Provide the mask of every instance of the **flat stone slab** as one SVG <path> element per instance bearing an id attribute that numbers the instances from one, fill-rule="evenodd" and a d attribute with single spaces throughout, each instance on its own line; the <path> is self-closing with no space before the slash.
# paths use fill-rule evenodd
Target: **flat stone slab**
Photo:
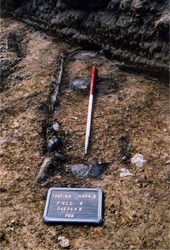
<path id="1" fill-rule="evenodd" d="M 78 79 L 79 78 L 72 80 L 70 84 L 70 87 L 74 90 L 80 91 L 83 92 L 87 92 L 85 91 L 89 90 L 90 86 L 90 78 L 80 78 Z"/>
<path id="2" fill-rule="evenodd" d="M 102 215 L 103 213 L 103 192 L 101 189 L 93 188 L 50 188 L 48 192 L 46 204 L 43 217 L 45 222 L 72 223 L 82 223 L 86 224 L 90 223 L 99 224 L 103 221 Z"/>

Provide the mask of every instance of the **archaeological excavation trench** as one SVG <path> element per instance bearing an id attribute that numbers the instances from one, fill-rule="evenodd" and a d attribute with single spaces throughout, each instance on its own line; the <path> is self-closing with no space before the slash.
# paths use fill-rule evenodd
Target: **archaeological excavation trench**
<path id="1" fill-rule="evenodd" d="M 168 90 L 168 1 L 114 1 L 75 1 L 50 1 L 40 0 L 20 1 L 4 0 L 0 2 L 2 7 L 1 28 L 1 135 L 0 139 L 1 149 L 1 184 L 0 191 L 1 201 L 0 232 L 0 243 L 3 250 L 12 249 L 36 249 L 40 250 L 57 249 L 89 250 L 124 249 L 169 249 L 168 220 L 168 189 L 170 180 L 169 167 L 169 146 L 168 127 L 169 123 Z M 103 222 L 96 226 L 92 224 L 44 223 L 43 216 L 48 191 L 50 187 L 61 188 L 97 188 L 104 191 Z M 94 96 L 89 152 L 84 155 L 84 148 L 91 76 L 91 71 L 94 64 L 97 69 Z"/>

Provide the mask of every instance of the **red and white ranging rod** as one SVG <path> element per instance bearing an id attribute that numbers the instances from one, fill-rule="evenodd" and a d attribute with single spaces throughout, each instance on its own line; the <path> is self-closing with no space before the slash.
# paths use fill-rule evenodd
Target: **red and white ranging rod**
<path id="1" fill-rule="evenodd" d="M 91 122 L 92 115 L 93 103 L 94 91 L 94 87 L 96 75 L 97 70 L 95 65 L 94 67 L 93 65 L 92 70 L 92 75 L 91 79 L 90 94 L 89 98 L 88 113 L 87 122 L 86 129 L 85 146 L 85 154 L 87 154 L 87 152 L 89 145 L 90 136 Z"/>

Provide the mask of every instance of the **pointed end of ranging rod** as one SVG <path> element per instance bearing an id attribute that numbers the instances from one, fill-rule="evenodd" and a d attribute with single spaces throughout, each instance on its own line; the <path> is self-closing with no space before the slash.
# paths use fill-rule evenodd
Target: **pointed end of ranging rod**
<path id="1" fill-rule="evenodd" d="M 88 145 L 86 141 L 85 145 L 85 149 L 84 153 L 86 156 L 88 149 Z"/>
<path id="2" fill-rule="evenodd" d="M 85 151 L 84 153 L 86 156 L 87 152 L 87 149 L 85 147 Z"/>

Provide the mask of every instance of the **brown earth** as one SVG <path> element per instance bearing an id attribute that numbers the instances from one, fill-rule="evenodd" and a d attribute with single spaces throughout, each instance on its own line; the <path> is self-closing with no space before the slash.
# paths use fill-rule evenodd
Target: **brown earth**
<path id="1" fill-rule="evenodd" d="M 1 105 L 2 129 L 0 142 L 1 146 L 1 232 L 0 236 L 1 244 L 1 249 L 35 249 L 40 250 L 61 249 L 58 240 L 58 236 L 64 236 L 70 240 L 70 249 L 76 250 L 137 249 L 169 249 L 168 198 L 168 185 L 169 181 L 168 172 L 168 148 L 169 144 L 168 129 L 168 88 L 165 82 L 161 82 L 157 79 L 135 73 L 131 73 L 120 70 L 117 61 L 110 61 L 100 56 L 86 60 L 74 60 L 74 55 L 79 52 L 69 45 L 60 41 L 54 42 L 52 38 L 42 33 L 32 30 L 20 23 L 9 19 L 1 19 L 1 32 L 4 37 L 4 53 L 1 57 L 10 59 L 17 56 L 15 51 L 8 51 L 7 38 L 10 32 L 15 32 L 23 37 L 25 44 L 25 54 L 16 62 L 15 67 L 4 79 L 1 97 Z M 101 187 L 105 193 L 104 212 L 104 222 L 101 226 L 57 225 L 50 226 L 43 223 L 42 218 L 47 191 L 51 186 L 58 187 Z M 84 157 L 84 145 L 88 100 L 88 94 L 72 90 L 69 85 L 71 80 L 78 77 L 91 77 L 91 68 L 95 63 L 98 70 L 97 87 L 100 91 L 95 96 L 90 152 Z M 46 149 L 46 130 L 57 120 L 61 127 L 60 133 L 63 143 L 60 151 L 66 156 L 66 160 L 55 165 L 53 170 L 42 184 L 35 181 L 42 161 L 47 154 Z M 108 163 L 108 169 L 101 177 L 94 179 L 77 180 L 70 171 L 68 166 L 73 163 L 95 163 L 97 162 Z M 49 101 L 51 92 L 54 87 L 54 80 L 59 68 L 59 54 L 64 51 L 68 52 L 64 65 L 64 71 L 59 98 L 60 104 L 53 112 Z M 137 153 L 141 153 L 147 161 L 143 168 L 138 168 L 130 163 L 130 158 Z M 120 168 L 127 168 L 134 176 L 120 177 Z"/>

